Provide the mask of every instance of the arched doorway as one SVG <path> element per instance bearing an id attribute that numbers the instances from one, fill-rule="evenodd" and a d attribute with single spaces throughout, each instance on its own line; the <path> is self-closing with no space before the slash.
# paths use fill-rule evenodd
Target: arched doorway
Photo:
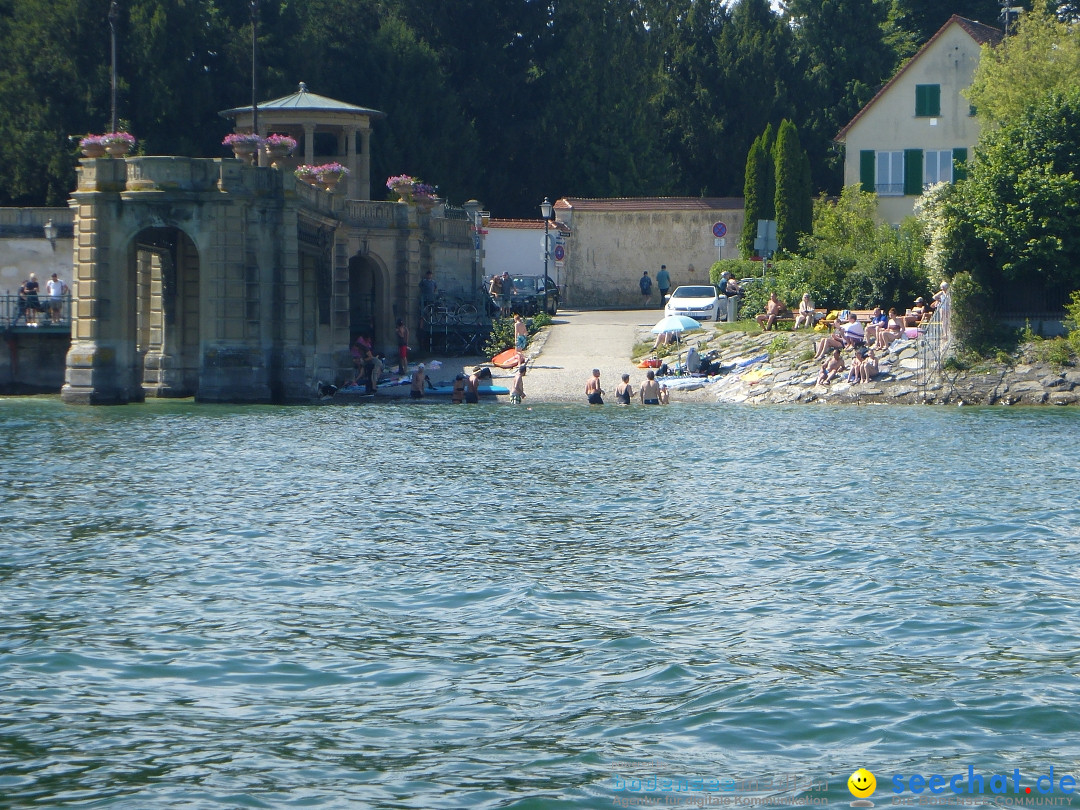
<path id="1" fill-rule="evenodd" d="M 358 335 L 368 335 L 378 349 L 388 350 L 393 341 L 393 324 L 391 303 L 387 294 L 387 286 L 384 269 L 369 256 L 355 255 L 349 261 L 349 312 L 350 346 Z"/>
<path id="2" fill-rule="evenodd" d="M 200 262 L 196 245 L 183 231 L 172 227 L 150 227 L 139 231 L 132 242 L 130 257 L 134 287 L 134 306 L 131 310 L 132 330 L 135 340 L 136 378 L 140 380 L 144 397 L 188 397 L 198 394 L 200 330 Z"/>

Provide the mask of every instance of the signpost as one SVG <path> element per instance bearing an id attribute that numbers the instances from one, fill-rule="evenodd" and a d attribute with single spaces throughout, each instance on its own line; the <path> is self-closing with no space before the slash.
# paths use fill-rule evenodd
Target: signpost
<path id="1" fill-rule="evenodd" d="M 721 221 L 718 221 L 712 225 L 712 231 L 714 238 L 714 244 L 718 249 L 718 259 L 722 260 L 722 249 L 725 244 L 724 238 L 727 232 L 727 228 L 725 223 Z"/>

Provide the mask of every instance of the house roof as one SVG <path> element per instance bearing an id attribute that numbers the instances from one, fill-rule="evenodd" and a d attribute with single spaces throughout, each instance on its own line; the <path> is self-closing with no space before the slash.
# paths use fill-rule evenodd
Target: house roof
<path id="1" fill-rule="evenodd" d="M 969 35 L 977 44 L 995 46 L 1003 40 L 1003 32 L 991 26 L 972 20 L 954 14 L 916 53 L 856 114 L 848 124 L 841 129 L 833 140 L 842 142 L 850 130 L 875 103 L 889 90 L 920 57 L 930 47 L 953 25 L 957 25 Z"/>
<path id="2" fill-rule="evenodd" d="M 521 219 L 503 218 L 501 219 L 491 218 L 487 226 L 490 229 L 535 230 L 544 230 L 544 219 Z M 566 224 L 556 220 L 550 220 L 548 225 L 551 230 L 558 230 L 566 233 L 570 233 L 570 229 Z"/>
<path id="3" fill-rule="evenodd" d="M 740 197 L 646 197 L 624 198 L 589 198 L 563 197 L 556 201 L 553 208 L 560 210 L 600 212 L 637 211 L 706 210 L 736 210 L 744 207 L 744 200 Z"/>
<path id="4" fill-rule="evenodd" d="M 294 110 L 298 111 L 350 113 L 369 116 L 373 118 L 382 118 L 386 116 L 384 112 L 354 105 L 309 92 L 305 82 L 300 82 L 298 91 L 290 95 L 269 101 L 259 103 L 259 111 L 281 110 L 285 111 Z M 219 112 L 222 117 L 234 117 L 241 113 L 253 111 L 249 105 Z"/>

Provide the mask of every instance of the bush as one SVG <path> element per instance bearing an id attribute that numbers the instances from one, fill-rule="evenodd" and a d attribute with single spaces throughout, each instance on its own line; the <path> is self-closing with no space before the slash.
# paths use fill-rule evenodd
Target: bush
<path id="1" fill-rule="evenodd" d="M 484 353 L 489 357 L 493 357 L 503 351 L 514 346 L 515 342 L 514 327 L 514 320 L 507 318 L 498 318 L 493 320 L 491 330 L 483 348 Z"/>
<path id="2" fill-rule="evenodd" d="M 530 334 L 536 333 L 540 329 L 553 323 L 553 319 L 551 315 L 546 312 L 541 311 L 528 319 L 528 326 Z"/>
<path id="3" fill-rule="evenodd" d="M 960 272 L 953 277 L 950 287 L 951 309 L 950 319 L 953 336 L 961 350 L 979 351 L 995 340 L 995 328 L 991 310 L 991 300 L 985 289 L 967 272 Z"/>

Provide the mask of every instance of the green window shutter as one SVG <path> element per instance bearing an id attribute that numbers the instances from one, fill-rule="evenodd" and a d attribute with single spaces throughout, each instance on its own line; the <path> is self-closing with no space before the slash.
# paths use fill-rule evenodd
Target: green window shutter
<path id="1" fill-rule="evenodd" d="M 921 195 L 923 190 L 923 151 L 918 149 L 904 150 L 904 194 L 911 196 Z"/>
<path id="2" fill-rule="evenodd" d="M 966 178 L 967 174 L 966 169 L 966 165 L 968 154 L 967 148 L 955 148 L 952 153 L 953 165 L 953 177 L 955 182 Z"/>
<path id="3" fill-rule="evenodd" d="M 876 191 L 875 182 L 875 169 L 876 155 L 874 150 L 860 150 L 860 183 L 862 191 L 872 193 Z"/>
<path id="4" fill-rule="evenodd" d="M 932 85 L 916 85 L 915 114 L 918 117 L 936 117 L 940 115 L 940 85 L 934 84 Z"/>

